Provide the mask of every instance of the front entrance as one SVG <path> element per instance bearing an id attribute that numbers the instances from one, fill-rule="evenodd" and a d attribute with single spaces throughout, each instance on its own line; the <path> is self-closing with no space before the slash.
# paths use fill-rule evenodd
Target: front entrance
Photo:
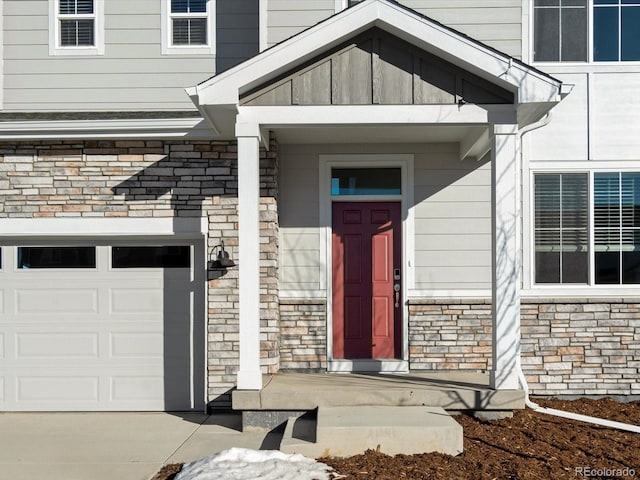
<path id="1" fill-rule="evenodd" d="M 333 359 L 400 359 L 402 354 L 402 324 L 401 271 L 401 206 L 399 202 L 334 202 L 332 208 L 332 240 L 333 342 Z"/>

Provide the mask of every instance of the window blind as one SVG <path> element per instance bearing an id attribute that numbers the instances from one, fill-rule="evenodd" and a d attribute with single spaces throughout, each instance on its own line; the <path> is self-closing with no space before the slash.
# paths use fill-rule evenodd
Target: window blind
<path id="1" fill-rule="evenodd" d="M 535 260 L 536 264 L 535 277 L 537 283 L 587 283 L 588 276 L 588 176 L 584 174 L 540 174 L 535 176 L 534 228 L 535 244 Z"/>

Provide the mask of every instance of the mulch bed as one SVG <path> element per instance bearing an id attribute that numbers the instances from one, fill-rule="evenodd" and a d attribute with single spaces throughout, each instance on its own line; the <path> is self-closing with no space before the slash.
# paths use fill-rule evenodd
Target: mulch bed
<path id="1" fill-rule="evenodd" d="M 318 460 L 333 467 L 346 480 L 424 480 L 428 479 L 457 480 L 536 480 L 585 478 L 618 479 L 640 478 L 640 434 L 632 433 L 537 413 L 529 409 L 514 412 L 513 418 L 495 421 L 482 421 L 466 414 L 454 417 L 464 428 L 464 453 L 455 457 L 436 453 L 390 456 L 371 450 L 349 458 L 322 458 Z M 572 401 L 539 398 L 536 402 L 542 406 L 633 424 L 640 425 L 640 402 L 619 403 L 609 398 L 597 400 L 584 399 Z M 178 463 L 164 467 L 152 480 L 172 480 L 181 467 Z"/>

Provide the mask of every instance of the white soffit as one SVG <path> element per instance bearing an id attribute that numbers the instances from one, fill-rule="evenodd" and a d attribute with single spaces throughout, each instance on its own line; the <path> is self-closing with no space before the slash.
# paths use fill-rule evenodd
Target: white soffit
<path id="1" fill-rule="evenodd" d="M 558 102 L 561 98 L 561 82 L 508 56 L 448 28 L 396 3 L 385 0 L 367 0 L 308 29 L 225 72 L 186 90 L 198 107 L 209 106 L 237 105 L 241 94 L 265 83 L 332 48 L 354 36 L 376 26 L 420 48 L 455 64 L 517 94 L 517 103 L 542 102 Z"/>

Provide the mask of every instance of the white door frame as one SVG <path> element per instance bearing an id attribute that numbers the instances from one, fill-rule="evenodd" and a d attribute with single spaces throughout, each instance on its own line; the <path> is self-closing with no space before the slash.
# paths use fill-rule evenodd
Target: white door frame
<path id="1" fill-rule="evenodd" d="M 319 186 L 320 250 L 320 287 L 326 294 L 327 337 L 326 342 L 327 369 L 331 372 L 373 371 L 378 372 L 409 372 L 408 327 L 409 323 L 408 292 L 414 288 L 415 279 L 414 264 L 415 247 L 414 242 L 414 154 L 333 154 L 331 155 L 319 155 Z M 402 354 L 400 360 L 353 360 L 332 358 L 333 345 L 332 300 L 332 205 L 333 201 L 366 202 L 381 201 L 386 202 L 395 201 L 401 203 L 402 229 L 402 298 L 404 299 L 402 311 Z M 333 167 L 345 168 L 392 167 L 401 168 L 401 195 L 365 195 L 331 196 L 331 171 Z"/>

